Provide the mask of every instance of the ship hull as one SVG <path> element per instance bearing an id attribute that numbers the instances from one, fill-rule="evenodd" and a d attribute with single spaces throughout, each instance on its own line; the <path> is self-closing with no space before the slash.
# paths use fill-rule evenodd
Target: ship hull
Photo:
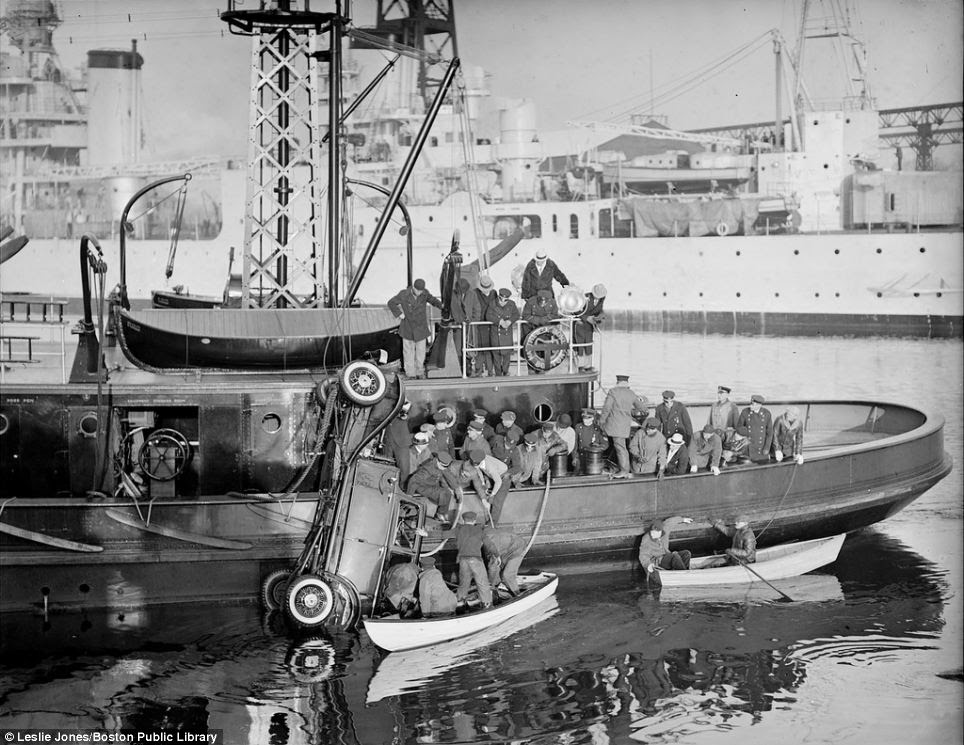
<path id="1" fill-rule="evenodd" d="M 142 420 L 149 409 L 155 425 L 185 432 L 195 451 L 189 465 L 175 480 L 150 484 L 142 494 L 107 488 L 91 494 L 97 450 L 96 440 L 81 436 L 83 418 L 95 408 L 96 387 L 5 389 L 0 408 L 8 424 L 4 436 L 4 510 L 0 518 L 1 610 L 126 607 L 203 599 L 252 598 L 267 571 L 290 564 L 300 553 L 316 503 L 316 473 L 303 423 L 312 407 L 313 386 L 234 378 L 208 382 L 185 379 L 149 390 L 119 386 L 106 392 L 115 417 Z M 801 404 L 807 423 L 807 462 L 726 468 L 722 474 L 612 480 L 604 474 L 555 478 L 549 486 L 512 489 L 504 505 L 500 525 L 527 538 L 537 532 L 526 563 L 530 567 L 632 566 L 640 534 L 651 519 L 676 514 L 694 517 L 694 523 L 673 533 L 673 546 L 705 554 L 722 545 L 709 520 L 744 512 L 764 545 L 849 532 L 883 520 L 906 506 L 950 472 L 951 463 L 943 448 L 943 418 L 899 405 L 863 402 L 813 402 Z M 495 412 L 511 404 L 527 427 L 535 423 L 531 412 L 540 404 L 550 404 L 556 412 L 576 412 L 589 395 L 590 375 L 559 375 L 532 380 L 507 378 L 497 386 L 486 380 L 413 381 L 405 393 L 413 403 L 414 424 L 441 401 L 457 401 L 462 416 L 478 405 Z M 442 534 L 430 531 L 426 546 L 437 544 Z M 693 417 L 705 416 L 705 406 L 693 405 Z M 296 493 L 286 491 L 294 478 L 302 485 Z"/>
<path id="2" fill-rule="evenodd" d="M 809 334 L 818 333 L 909 335 L 958 338 L 964 335 L 964 294 L 960 283 L 964 272 L 964 238 L 959 230 L 918 232 L 845 232 L 781 235 L 627 238 L 565 237 L 558 233 L 524 240 L 490 269 L 496 286 L 511 286 L 512 271 L 527 262 L 539 247 L 545 247 L 574 284 L 586 289 L 601 281 L 608 287 L 606 309 L 616 326 L 644 330 Z M 72 240 L 32 240 L 29 249 L 5 264 L 0 290 L 75 298 L 81 293 L 71 258 L 77 247 Z M 170 280 L 190 284 L 190 293 L 217 296 L 223 291 L 227 264 L 227 236 L 215 241 L 183 241 L 191 257 L 189 277 Z M 358 298 L 366 304 L 381 305 L 399 290 L 406 262 L 404 245 L 388 234 L 361 287 Z M 168 244 L 157 241 L 136 241 L 129 252 L 128 291 L 133 301 L 145 305 L 159 285 Z M 414 276 L 434 276 L 451 240 L 451 230 L 433 228 L 433 232 L 420 231 L 413 256 Z M 564 218 L 559 205 L 532 204 L 523 211 L 542 214 L 544 224 Z M 446 214 L 442 208 L 412 207 L 413 219 L 424 216 L 423 225 L 438 224 Z M 584 220 L 582 231 L 588 233 L 598 208 L 565 205 Z M 462 248 L 466 263 L 478 255 L 466 236 Z M 118 266 L 110 240 L 103 242 L 109 266 Z"/>

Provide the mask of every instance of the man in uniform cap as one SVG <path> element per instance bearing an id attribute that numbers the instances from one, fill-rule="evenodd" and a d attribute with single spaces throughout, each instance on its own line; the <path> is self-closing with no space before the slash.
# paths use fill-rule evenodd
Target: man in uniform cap
<path id="1" fill-rule="evenodd" d="M 607 292 L 605 286 L 597 283 L 590 292 L 586 293 L 586 302 L 583 309 L 573 323 L 573 338 L 574 350 L 577 360 L 577 364 L 579 372 L 588 372 L 593 370 L 592 365 L 593 348 L 592 344 L 594 332 L 599 324 L 605 319 L 604 302 Z"/>
<path id="2" fill-rule="evenodd" d="M 427 313 L 427 303 L 441 309 L 441 301 L 426 290 L 424 280 L 420 278 L 415 280 L 411 286 L 402 290 L 387 302 L 387 308 L 400 320 L 399 333 L 403 341 L 403 359 L 405 373 L 414 378 L 426 378 L 424 364 L 426 353 L 426 341 L 430 334 Z"/>
<path id="3" fill-rule="evenodd" d="M 488 424 L 487 419 L 489 412 L 482 408 L 475 408 L 472 414 L 472 421 L 478 421 L 482 426 L 482 431 L 483 437 L 488 441 L 494 433 L 494 429 Z"/>
<path id="4" fill-rule="evenodd" d="M 527 482 L 537 485 L 543 484 L 544 462 L 543 454 L 537 447 L 539 436 L 535 431 L 525 434 L 522 440 L 513 450 L 511 454 L 508 473 L 514 486 L 518 487 Z"/>
<path id="5" fill-rule="evenodd" d="M 483 451 L 487 454 L 491 454 L 491 446 L 484 436 L 485 425 L 474 418 L 468 425 L 466 433 L 466 437 L 462 444 L 463 459 L 472 449 L 479 449 Z"/>
<path id="6" fill-rule="evenodd" d="M 681 402 L 677 401 L 675 391 L 667 390 L 662 393 L 662 402 L 656 407 L 654 416 L 660 423 L 663 434 L 668 438 L 677 432 L 682 434 L 684 441 L 688 446 L 692 440 L 693 428 L 687 408 Z"/>
<path id="7" fill-rule="evenodd" d="M 550 290 L 539 290 L 534 296 L 529 298 L 525 303 L 520 316 L 524 322 L 521 332 L 523 342 L 530 333 L 537 328 L 549 324 L 560 317 L 557 304 Z"/>
<path id="8" fill-rule="evenodd" d="M 751 398 L 750 406 L 742 410 L 738 420 L 736 431 L 746 436 L 749 441 L 747 455 L 753 463 L 764 463 L 769 462 L 771 449 L 773 444 L 773 425 L 772 416 L 769 410 L 763 407 L 765 400 L 761 394 L 753 394 Z"/>
<path id="9" fill-rule="evenodd" d="M 407 484 L 407 493 L 414 497 L 422 497 L 425 501 L 428 517 L 436 517 L 443 522 L 447 520 L 448 512 L 453 508 L 452 499 L 460 489 L 458 482 L 450 471 L 450 467 L 453 461 L 450 455 L 445 451 L 440 451 L 432 459 L 422 463 L 412 475 Z"/>
<path id="10" fill-rule="evenodd" d="M 659 569 L 672 570 L 682 570 L 689 569 L 691 555 L 689 551 L 671 551 L 669 547 L 671 531 L 679 525 L 693 523 L 692 518 L 677 517 L 669 517 L 665 520 L 656 519 L 652 522 L 648 531 L 641 537 L 638 555 L 639 562 L 646 574 L 648 583 L 660 586 L 662 583 L 659 576 Z"/>
<path id="11" fill-rule="evenodd" d="M 600 425 L 607 436 L 611 437 L 617 458 L 619 469 L 613 478 L 627 478 L 631 477 L 629 454 L 627 445 L 633 422 L 633 414 L 646 415 L 649 408 L 649 401 L 644 397 L 638 396 L 629 386 L 629 376 L 621 374 L 616 376 L 616 384 L 607 394 L 600 419 Z"/>
<path id="12" fill-rule="evenodd" d="M 434 556 L 422 556 L 419 562 L 423 570 L 418 576 L 417 594 L 423 617 L 428 618 L 450 615 L 455 612 L 457 604 L 456 595 L 448 587 L 440 570 L 436 567 Z"/>
<path id="13" fill-rule="evenodd" d="M 483 540 L 483 526 L 476 524 L 477 514 L 473 511 L 462 512 L 462 522 L 452 529 L 458 551 L 459 579 L 457 598 L 459 604 L 465 603 L 473 582 L 475 583 L 483 608 L 490 607 L 492 602 L 491 589 L 483 558 L 482 548 Z"/>
<path id="14" fill-rule="evenodd" d="M 740 412 L 736 404 L 729 399 L 731 387 L 720 385 L 717 390 L 717 401 L 711 405 L 707 423 L 711 425 L 722 437 L 727 428 L 736 428 Z"/>
<path id="15" fill-rule="evenodd" d="M 523 273 L 521 295 L 524 302 L 537 295 L 540 290 L 548 290 L 551 296 L 553 288 L 553 280 L 557 280 L 562 287 L 568 286 L 569 282 L 566 276 L 559 268 L 553 260 L 549 259 L 544 248 L 539 248 L 536 253 L 535 258 L 529 261 Z"/>
<path id="16" fill-rule="evenodd" d="M 515 324 L 520 316 L 518 307 L 511 299 L 511 291 L 506 288 L 500 288 L 495 302 L 488 307 L 485 318 L 490 324 L 490 346 L 501 348 L 492 351 L 492 356 L 494 371 L 497 375 L 508 375 L 510 361 L 514 347 Z"/>
<path id="17" fill-rule="evenodd" d="M 512 450 L 522 437 L 523 433 L 522 429 L 515 424 L 516 416 L 514 412 L 508 410 L 501 413 L 500 422 L 496 426 L 493 434 L 489 439 L 491 454 L 506 464 L 508 464 Z"/>
<path id="18" fill-rule="evenodd" d="M 654 418 L 650 416 L 631 438 L 629 446 L 633 472 L 646 476 L 661 476 L 666 466 L 667 448 L 666 439 L 659 428 L 659 422 Z"/>
<path id="19" fill-rule="evenodd" d="M 609 447 L 609 439 L 596 422 L 596 411 L 591 408 L 584 408 L 581 412 L 580 420 L 574 427 L 576 438 L 575 447 L 571 454 L 571 461 L 573 469 L 577 474 L 582 472 L 584 453 L 593 452 L 602 452 Z"/>
<path id="20" fill-rule="evenodd" d="M 454 457 L 455 451 L 454 435 L 452 427 L 455 421 L 455 414 L 453 409 L 444 405 L 438 410 L 434 416 L 434 431 L 430 433 L 430 437 L 429 448 L 434 452 L 446 451 Z"/>
<path id="21" fill-rule="evenodd" d="M 707 468 L 715 475 L 719 475 L 722 462 L 722 439 L 712 425 L 708 423 L 703 428 L 694 438 L 689 449 L 690 463 L 690 472 L 696 472 L 702 468 Z"/>

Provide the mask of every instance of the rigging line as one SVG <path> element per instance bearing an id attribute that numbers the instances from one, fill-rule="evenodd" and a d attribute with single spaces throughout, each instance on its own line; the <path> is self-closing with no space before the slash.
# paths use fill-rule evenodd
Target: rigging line
<path id="1" fill-rule="evenodd" d="M 747 48 L 769 38 L 769 31 L 767 31 L 722 56 L 699 67 L 675 80 L 670 81 L 657 87 L 657 91 L 663 88 L 672 88 L 678 85 L 678 81 L 688 81 L 695 77 L 699 77 L 712 70 L 719 65 L 724 63 L 734 56 L 741 53 Z M 591 117 L 611 108 L 608 106 L 585 113 L 581 118 Z M 632 97 L 627 100 L 642 99 L 649 100 L 651 93 L 648 91 Z"/>
<path id="2" fill-rule="evenodd" d="M 697 88 L 709 80 L 727 71 L 745 59 L 763 46 L 762 42 L 755 47 L 743 50 L 740 56 L 718 66 L 714 69 L 705 73 L 701 78 L 685 81 L 653 98 L 651 103 L 646 101 L 647 106 L 663 105 Z M 633 113 L 632 107 L 610 117 L 610 121 L 622 116 Z"/>
<path id="3" fill-rule="evenodd" d="M 460 70 L 459 75 L 459 83 L 455 97 L 455 104 L 458 109 L 463 155 L 469 189 L 469 203 L 472 216 L 473 231 L 476 242 L 477 254 L 480 260 L 480 270 L 489 271 L 489 253 L 487 239 L 482 221 L 481 211 L 479 207 L 480 191 L 478 184 L 478 175 L 474 157 L 473 134 L 468 112 L 464 79 Z"/>

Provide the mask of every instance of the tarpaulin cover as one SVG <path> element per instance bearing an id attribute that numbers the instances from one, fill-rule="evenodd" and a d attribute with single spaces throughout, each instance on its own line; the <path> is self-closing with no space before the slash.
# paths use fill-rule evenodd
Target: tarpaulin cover
<path id="1" fill-rule="evenodd" d="M 630 217 L 634 220 L 636 236 L 643 237 L 668 236 L 701 236 L 711 234 L 751 234 L 758 215 L 761 198 L 729 198 L 700 201 L 659 201 L 637 197 L 619 200 L 620 217 Z"/>

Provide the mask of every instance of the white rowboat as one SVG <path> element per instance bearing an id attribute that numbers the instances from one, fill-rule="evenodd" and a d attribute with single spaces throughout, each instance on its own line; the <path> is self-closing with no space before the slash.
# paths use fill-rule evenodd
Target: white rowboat
<path id="1" fill-rule="evenodd" d="M 760 582 L 760 577 L 770 581 L 799 576 L 815 569 L 832 563 L 836 560 L 844 540 L 845 533 L 824 538 L 778 545 L 758 550 L 756 556 L 756 562 L 750 565 L 759 577 L 742 565 L 729 565 L 720 567 L 702 568 L 708 563 L 720 557 L 714 556 L 692 557 L 689 570 L 661 570 L 659 574 L 663 587 L 675 587 L 742 584 Z"/>
<path id="2" fill-rule="evenodd" d="M 364 619 L 364 627 L 372 641 L 380 648 L 390 651 L 418 648 L 466 636 L 491 628 L 508 620 L 531 608 L 554 594 L 558 584 L 557 575 L 549 573 L 541 573 L 536 575 L 519 575 L 518 580 L 520 591 L 518 596 L 486 609 L 459 615 L 424 619 L 402 619 L 395 615 L 382 618 Z"/>

